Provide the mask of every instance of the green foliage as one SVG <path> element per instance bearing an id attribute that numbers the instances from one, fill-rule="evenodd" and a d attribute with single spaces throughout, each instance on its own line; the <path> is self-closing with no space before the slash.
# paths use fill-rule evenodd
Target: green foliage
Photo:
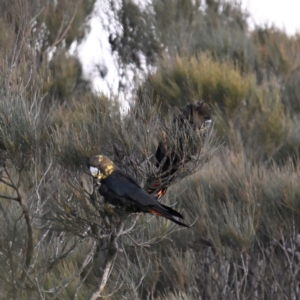
<path id="1" fill-rule="evenodd" d="M 297 56 L 299 49 L 299 37 L 296 36 L 292 37 L 287 36 L 285 33 L 275 28 L 258 28 L 251 34 L 251 38 L 255 46 L 257 54 L 256 53 L 256 58 L 258 77 L 261 79 L 262 76 L 268 79 L 274 74 L 279 77 L 285 79 L 298 68 L 300 62 Z"/>
<path id="2" fill-rule="evenodd" d="M 74 40 L 80 41 L 84 36 L 84 27 L 83 25 L 86 20 L 86 17 L 90 15 L 94 6 L 95 0 L 80 1 L 76 0 L 62 0 L 60 1 L 51 1 L 48 3 L 46 5 L 45 13 L 42 13 L 37 20 L 38 23 L 45 23 L 48 32 L 47 41 L 46 45 L 53 45 L 55 46 L 62 41 L 60 41 L 61 37 L 65 40 L 66 46 L 69 47 Z M 63 36 L 64 32 L 66 34 Z"/>
<path id="3" fill-rule="evenodd" d="M 254 63 L 255 55 L 253 46 L 248 37 L 247 13 L 241 10 L 240 5 L 235 2 L 215 1 L 206 1 L 207 5 L 205 9 L 200 1 L 179 1 L 157 0 L 153 2 L 153 7 L 155 14 L 155 26 L 160 38 L 166 49 L 165 56 L 172 55 L 188 56 L 197 54 L 200 51 L 207 51 L 220 59 L 226 59 L 231 58 L 238 67 L 245 71 Z"/>
<path id="4" fill-rule="evenodd" d="M 149 82 L 154 91 L 153 98 L 158 98 L 162 104 L 162 111 L 166 112 L 168 107 L 182 106 L 191 100 L 197 101 L 201 98 L 214 107 L 215 117 L 215 128 L 220 136 L 224 137 L 228 144 L 237 150 L 240 143 L 246 146 L 246 151 L 251 158 L 262 160 L 272 158 L 285 141 L 290 128 L 288 120 L 288 114 L 284 111 L 282 102 L 280 98 L 280 93 L 275 80 L 263 86 L 257 86 L 254 75 L 243 75 L 235 69 L 234 64 L 217 61 L 205 54 L 201 54 L 197 57 L 182 58 L 178 57 L 164 61 L 156 73 L 149 77 Z M 256 150 L 252 147 L 256 144 Z"/>
<path id="5" fill-rule="evenodd" d="M 290 37 L 275 28 L 258 28 L 248 33 L 247 16 L 238 5 L 219 1 L 206 1 L 206 9 L 197 1 L 156 0 L 142 10 L 131 1 L 124 1 L 115 11 L 124 30 L 111 43 L 125 63 L 139 64 L 139 53 L 145 53 L 148 62 L 158 64 L 145 85 L 152 94 L 145 90 L 141 101 L 132 101 L 128 115 L 121 115 L 118 97 L 92 94 L 81 77 L 81 68 L 77 59 L 67 54 L 70 43 L 83 37 L 85 17 L 91 12 L 94 1 L 4 1 L 0 5 L 0 162 L 0 299 L 88 299 L 101 282 L 105 264 L 110 254 L 111 241 L 120 233 L 110 275 L 100 297 L 110 299 L 296 299 L 298 295 L 300 238 L 299 233 L 300 194 L 299 181 L 300 122 L 299 113 L 299 36 Z M 207 101 L 214 111 L 212 131 L 207 131 L 207 144 L 202 148 L 198 166 L 194 166 L 195 157 L 176 174 L 177 184 L 171 187 L 162 202 L 181 210 L 191 228 L 183 229 L 163 218 L 143 215 L 117 216 L 102 203 L 103 199 L 93 193 L 94 187 L 86 168 L 87 159 L 96 154 L 107 154 L 121 168 L 136 178 L 142 186 L 151 172 L 155 171 L 153 155 L 167 128 L 171 128 L 176 109 L 192 101 Z M 126 219 L 123 232 L 114 225 L 122 218 Z M 182 180 L 182 173 L 191 174 L 199 167 L 203 167 L 200 172 Z M 168 136 L 165 141 L 175 143 L 173 136 Z M 157 98 L 162 104 L 156 105 Z"/>
<path id="6" fill-rule="evenodd" d="M 299 168 L 288 165 L 280 168 L 276 166 L 267 169 L 263 166 L 252 166 L 247 160 L 245 155 L 238 155 L 227 150 L 213 163 L 213 167 L 196 175 L 174 188 L 169 194 L 170 199 L 176 197 L 177 201 L 187 210 L 199 212 L 192 231 L 188 231 L 183 237 L 178 234 L 177 246 L 185 249 L 188 243 L 189 249 L 193 249 L 198 256 L 186 259 L 185 265 L 181 266 L 182 271 L 177 273 L 184 275 L 186 266 L 190 264 L 201 270 L 202 275 L 196 275 L 203 283 L 207 277 L 211 280 L 206 282 L 212 293 L 215 298 L 220 292 L 216 287 L 214 283 L 218 278 L 227 277 L 230 283 L 230 272 L 234 272 L 234 264 L 238 265 L 242 270 L 247 265 L 250 272 L 255 272 L 255 263 L 259 263 L 264 267 L 260 269 L 258 278 L 265 278 L 257 284 L 262 288 L 267 286 L 273 280 L 273 276 L 280 276 L 275 266 L 275 261 L 289 259 L 284 249 L 290 241 L 281 239 L 288 236 L 294 236 L 295 228 L 299 228 L 299 190 L 297 182 L 299 181 Z M 282 294 L 288 293 L 284 281 L 280 280 L 283 288 Z M 227 289 L 225 281 L 218 286 L 222 289 Z M 174 285 L 179 281 L 174 275 L 171 279 Z M 254 291 L 240 292 L 251 296 Z M 258 262 L 258 253 L 264 257 Z M 236 275 L 242 280 L 242 273 Z M 207 249 L 213 250 L 208 256 Z M 248 285 L 253 286 L 253 282 L 251 279 Z M 206 259 L 208 265 L 206 271 L 205 266 Z M 179 291 L 186 291 L 182 287 Z M 247 255 L 252 262 L 246 259 Z M 219 261 L 216 265 L 213 260 Z M 240 261 L 241 256 L 245 261 Z M 280 239 L 284 244 L 280 245 Z M 173 262 L 168 268 L 172 268 Z M 292 276 L 291 272 L 286 276 Z M 271 291 L 268 289 L 267 296 Z M 187 255 L 190 250 L 186 250 Z M 204 266 L 200 267 L 203 262 Z M 267 267 L 270 262 L 271 266 Z"/>
<path id="7" fill-rule="evenodd" d="M 62 52 L 55 53 L 55 54 L 50 63 L 49 68 L 43 70 L 41 71 L 42 79 L 46 80 L 42 83 L 44 88 L 43 93 L 48 96 L 46 101 L 51 101 L 58 102 L 58 104 L 71 104 L 72 100 L 77 100 L 75 99 L 81 95 L 78 94 L 88 90 L 85 87 L 86 84 L 82 78 L 82 71 L 80 63 L 75 57 L 66 57 L 66 53 Z M 78 91 L 76 98 L 74 95 L 74 90 Z"/>
<path id="8" fill-rule="evenodd" d="M 216 104 L 224 108 L 225 106 L 230 116 L 240 106 L 242 101 L 249 94 L 254 78 L 249 76 L 244 78 L 236 71 L 231 63 L 221 63 L 215 60 L 210 55 L 200 54 L 199 56 L 195 56 L 184 58 L 176 57 L 173 59 L 163 61 L 158 70 L 154 75 L 149 78 L 150 83 L 153 88 L 155 93 L 153 97 L 155 98 L 159 97 L 162 104 L 162 109 L 165 113 L 168 107 L 176 106 L 181 107 L 191 100 L 205 99 L 205 101 L 211 104 Z"/>
<path id="9" fill-rule="evenodd" d="M 132 63 L 138 68 L 142 68 L 141 54 L 143 54 L 146 59 L 147 64 L 154 64 L 156 61 L 162 50 L 162 46 L 157 38 L 156 33 L 153 29 L 153 24 L 155 16 L 148 12 L 149 8 L 151 11 L 151 5 L 144 4 L 147 9 L 141 9 L 138 4 L 130 0 L 129 1 L 121 0 L 119 7 L 112 2 L 110 4 L 111 8 L 115 15 L 117 20 L 122 28 L 122 32 L 113 30 L 114 33 L 110 35 L 109 40 L 112 51 L 117 51 L 118 54 L 123 64 L 128 65 Z"/>

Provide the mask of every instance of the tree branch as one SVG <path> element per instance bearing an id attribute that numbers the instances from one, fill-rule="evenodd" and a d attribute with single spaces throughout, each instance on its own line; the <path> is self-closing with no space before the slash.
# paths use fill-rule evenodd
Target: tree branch
<path id="1" fill-rule="evenodd" d="M 0 198 L 12 200 L 19 202 L 19 198 L 18 197 L 14 197 L 3 195 L 0 194 Z"/>
<path id="2" fill-rule="evenodd" d="M 9 199 L 17 201 L 20 205 L 22 209 L 27 229 L 27 233 L 28 237 L 26 253 L 25 264 L 23 271 L 19 280 L 21 285 L 23 285 L 25 279 L 27 275 L 26 275 L 29 268 L 32 260 L 34 247 L 33 246 L 33 229 L 32 229 L 30 217 L 29 212 L 27 208 L 23 202 L 21 195 L 19 191 L 20 181 L 20 177 L 21 175 L 19 174 L 19 181 L 17 185 L 15 184 L 6 168 L 4 166 L 4 170 L 10 182 L 10 184 L 3 182 L 13 188 L 17 194 L 16 198 L 12 197 L 8 197 L 3 195 L 0 197 L 7 199 Z M 21 169 L 20 171 L 19 173 L 21 173 Z"/>
<path id="3" fill-rule="evenodd" d="M 109 278 L 112 268 L 113 265 L 117 255 L 118 249 L 117 241 L 118 237 L 122 234 L 123 226 L 124 228 L 124 223 L 122 220 L 117 227 L 115 233 L 112 234 L 111 237 L 108 251 L 104 266 L 103 274 L 98 286 L 91 296 L 90 296 L 89 300 L 95 300 L 101 296 L 101 294 L 105 287 Z"/>
<path id="4" fill-rule="evenodd" d="M 15 186 L 7 182 L 2 178 L 1 177 L 0 181 L 6 185 L 14 189 L 15 189 Z"/>
<path id="5" fill-rule="evenodd" d="M 26 224 L 27 228 L 27 233 L 28 237 L 27 248 L 26 254 L 25 265 L 24 269 L 20 278 L 20 282 L 22 285 L 24 281 L 28 270 L 30 266 L 33 255 L 33 248 L 34 250 L 33 243 L 33 230 L 31 224 L 30 218 L 28 210 L 22 202 L 22 201 L 21 197 L 19 202 L 22 208 Z"/>

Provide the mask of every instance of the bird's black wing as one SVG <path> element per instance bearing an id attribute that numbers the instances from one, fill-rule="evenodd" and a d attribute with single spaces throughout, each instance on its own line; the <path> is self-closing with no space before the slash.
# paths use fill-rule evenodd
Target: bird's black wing
<path id="1" fill-rule="evenodd" d="M 179 218 L 183 219 L 183 216 L 179 213 L 171 208 L 161 204 L 153 197 L 140 187 L 136 181 L 121 170 L 116 170 L 110 175 L 104 179 L 104 183 L 108 189 L 110 194 L 111 193 L 115 194 L 122 202 L 122 198 L 130 201 L 134 206 L 137 211 L 142 211 L 147 212 L 161 216 L 165 217 L 178 224 L 186 227 L 190 227 L 189 226 L 179 221 Z"/>
<path id="2" fill-rule="evenodd" d="M 127 174 L 120 170 L 115 170 L 111 175 L 104 179 L 105 183 L 109 189 L 121 197 L 126 197 L 142 205 L 148 206 L 157 205 L 158 203 L 155 198 L 154 198 L 141 188 L 137 182 L 131 177 Z"/>

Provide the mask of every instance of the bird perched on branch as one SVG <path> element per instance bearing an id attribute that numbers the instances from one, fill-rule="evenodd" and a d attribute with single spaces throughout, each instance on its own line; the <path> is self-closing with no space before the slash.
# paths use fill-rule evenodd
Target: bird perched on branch
<path id="1" fill-rule="evenodd" d="M 104 197 L 105 201 L 114 206 L 116 206 L 130 212 L 144 212 L 164 217 L 181 226 L 190 227 L 178 220 L 183 219 L 182 215 L 173 209 L 158 202 L 154 197 L 149 194 L 137 183 L 135 179 L 117 167 L 108 157 L 101 155 L 97 155 L 90 159 L 89 164 L 89 169 L 93 177 L 100 185 L 98 189 L 99 193 Z"/>
<path id="2" fill-rule="evenodd" d="M 203 144 L 204 141 L 205 133 L 204 129 L 210 125 L 211 121 L 211 109 L 208 104 L 203 101 L 199 101 L 195 103 L 190 103 L 185 107 L 181 109 L 179 114 L 174 118 L 172 127 L 163 132 L 164 139 L 160 142 L 155 153 L 156 165 L 159 172 L 149 177 L 146 183 L 146 189 L 150 194 L 154 194 L 157 199 L 161 199 L 166 192 L 169 185 L 175 174 L 181 166 L 191 160 L 191 156 L 198 152 L 200 152 L 203 145 L 193 143 L 193 137 L 190 136 L 198 130 L 202 130 L 201 135 Z M 171 143 L 166 138 L 166 136 L 170 136 L 174 138 L 175 142 Z"/>

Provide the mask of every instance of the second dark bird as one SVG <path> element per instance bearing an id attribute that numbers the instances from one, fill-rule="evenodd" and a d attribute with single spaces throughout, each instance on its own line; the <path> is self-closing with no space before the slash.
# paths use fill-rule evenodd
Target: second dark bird
<path id="1" fill-rule="evenodd" d="M 173 209 L 160 203 L 152 196 L 145 191 L 131 176 L 120 169 L 107 157 L 103 155 L 97 155 L 90 159 L 89 164 L 89 170 L 94 178 L 99 181 L 100 185 L 98 189 L 99 193 L 104 197 L 104 200 L 112 205 L 122 208 L 127 211 L 132 212 L 144 212 L 164 217 L 175 223 L 185 227 L 190 227 L 178 220 L 183 219 L 182 215 Z"/>

